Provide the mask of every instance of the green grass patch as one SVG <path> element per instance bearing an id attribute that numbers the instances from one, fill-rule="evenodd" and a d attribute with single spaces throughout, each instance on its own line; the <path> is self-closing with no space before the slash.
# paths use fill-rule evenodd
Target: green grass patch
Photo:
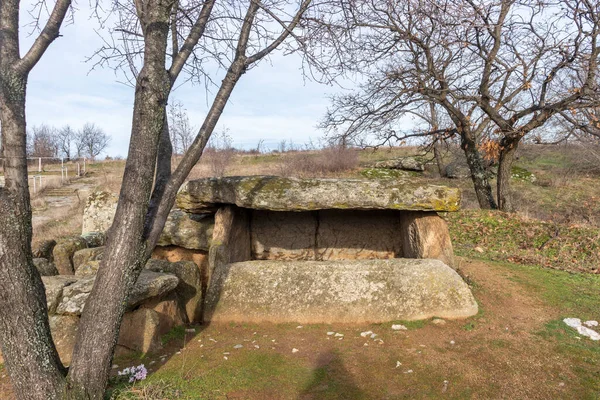
<path id="1" fill-rule="evenodd" d="M 183 343 L 185 339 L 186 335 L 186 327 L 184 326 L 176 326 L 167 333 L 161 337 L 161 341 L 163 345 L 168 343 L 172 341 L 178 341 Z"/>

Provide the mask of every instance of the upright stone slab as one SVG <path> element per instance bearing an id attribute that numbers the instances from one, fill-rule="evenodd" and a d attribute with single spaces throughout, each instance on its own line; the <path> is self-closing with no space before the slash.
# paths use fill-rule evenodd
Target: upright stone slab
<path id="1" fill-rule="evenodd" d="M 401 221 L 401 226 L 400 235 L 402 239 L 404 257 L 413 258 L 429 258 L 438 259 L 450 266 L 454 268 L 454 259 L 453 250 L 446 221 L 441 218 L 435 212 L 409 212 L 404 215 Z"/>
<path id="2" fill-rule="evenodd" d="M 467 285 L 456 272 L 439 260 L 391 259 L 387 260 L 323 261 L 252 261 L 229 264 L 216 269 L 207 294 L 205 320 L 225 322 L 252 322 L 345 323 L 376 323 L 397 320 L 413 320 L 430 318 L 435 316 L 448 319 L 469 317 L 478 313 L 478 307 Z"/>

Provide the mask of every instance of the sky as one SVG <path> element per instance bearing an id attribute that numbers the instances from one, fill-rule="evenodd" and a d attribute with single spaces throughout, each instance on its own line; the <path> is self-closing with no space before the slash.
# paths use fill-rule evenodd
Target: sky
<path id="1" fill-rule="evenodd" d="M 61 35 L 50 47 L 31 73 L 28 85 L 27 110 L 28 127 L 43 124 L 58 127 L 68 125 L 77 130 L 87 122 L 95 123 L 113 138 L 105 154 L 112 156 L 126 156 L 130 136 L 134 89 L 120 82 L 123 78 L 111 69 L 93 68 L 93 62 L 86 61 L 102 44 L 96 21 L 84 4 L 78 3 L 80 9 L 75 11 L 72 23 L 66 25 L 60 30 Z M 342 90 L 339 86 L 328 86 L 303 79 L 300 56 L 277 53 L 246 73 L 238 84 L 215 131 L 227 129 L 236 148 L 255 148 L 259 141 L 263 140 L 265 149 L 275 149 L 282 139 L 300 145 L 309 141 L 318 142 L 324 134 L 316 126 L 325 113 L 329 102 L 329 96 Z M 170 98 L 170 102 L 177 100 L 184 104 L 193 127 L 199 127 L 208 108 L 207 95 L 204 87 L 187 83 L 174 90 Z M 32 18 L 25 12 L 21 13 L 21 50 L 23 55 L 36 35 L 29 35 L 32 29 L 28 25 Z"/>

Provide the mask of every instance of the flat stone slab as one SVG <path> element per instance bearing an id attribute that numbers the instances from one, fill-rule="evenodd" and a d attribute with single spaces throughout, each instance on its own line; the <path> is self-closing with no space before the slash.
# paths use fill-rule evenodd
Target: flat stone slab
<path id="1" fill-rule="evenodd" d="M 219 321 L 252 322 L 345 323 L 377 323 L 398 320 L 416 320 L 437 317 L 448 319 L 464 318 L 477 314 L 478 306 L 468 286 L 455 271 L 439 260 L 427 259 L 390 259 L 386 260 L 330 261 L 251 261 L 228 264 L 215 269 L 207 295 L 205 307 L 205 320 Z"/>
<path id="2" fill-rule="evenodd" d="M 382 209 L 426 211 L 457 211 L 460 207 L 460 189 L 441 186 L 417 184 L 408 180 L 398 179 L 373 180 L 369 179 L 305 179 L 268 176 L 210 178 L 190 181 L 182 187 L 177 197 L 177 206 L 187 212 L 206 212 L 222 204 L 233 204 L 243 208 L 278 211 L 304 211 L 328 209 L 357 209 L 361 210 Z"/>

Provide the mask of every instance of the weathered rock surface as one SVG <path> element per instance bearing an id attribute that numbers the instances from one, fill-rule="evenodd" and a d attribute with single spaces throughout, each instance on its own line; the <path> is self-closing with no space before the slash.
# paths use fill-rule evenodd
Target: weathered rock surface
<path id="1" fill-rule="evenodd" d="M 60 358 L 63 364 L 69 365 L 72 359 L 72 353 L 75 345 L 77 332 L 78 331 L 79 317 L 74 316 L 50 315 L 49 321 L 52 337 L 58 352 Z"/>
<path id="2" fill-rule="evenodd" d="M 63 289 L 77 281 L 77 278 L 69 276 L 49 276 L 47 277 L 42 277 L 42 281 L 45 287 L 45 290 L 47 302 L 47 306 L 50 314 L 54 314 L 59 303 L 62 297 Z"/>
<path id="3" fill-rule="evenodd" d="M 207 294 L 205 319 L 215 321 L 327 323 L 354 323 L 425 319 L 435 316 L 448 319 L 468 317 L 477 314 L 478 307 L 468 287 L 457 273 L 439 260 L 391 259 L 387 260 L 337 261 L 252 261 L 229 264 L 216 269 Z"/>
<path id="4" fill-rule="evenodd" d="M 447 178 L 454 179 L 463 179 L 470 178 L 471 174 L 468 166 L 458 163 L 450 163 L 445 168 L 445 173 Z"/>
<path id="5" fill-rule="evenodd" d="M 410 258 L 428 258 L 437 259 L 454 268 L 454 260 L 453 249 L 446 221 L 434 212 L 406 212 L 401 220 L 401 237 L 403 244 L 403 256 Z"/>
<path id="6" fill-rule="evenodd" d="M 425 170 L 424 165 L 413 157 L 405 157 L 396 159 L 380 161 L 373 164 L 373 168 L 378 168 L 395 169 L 421 172 Z"/>
<path id="7" fill-rule="evenodd" d="M 190 249 L 208 251 L 211 242 L 214 219 L 213 215 L 199 214 L 192 214 L 176 209 L 170 212 L 161 235 L 157 243 L 158 246 L 167 246 L 172 245 Z M 108 230 L 112 224 L 118 200 L 116 195 L 106 192 L 94 192 L 89 197 L 84 210 L 82 236 L 97 244 L 93 246 L 88 243 L 88 247 L 104 246 L 105 242 L 105 236 L 102 232 Z"/>
<path id="8" fill-rule="evenodd" d="M 88 247 L 92 248 L 104 246 L 106 243 L 106 233 L 104 232 L 86 232 L 81 236 L 86 242 L 88 246 Z"/>
<path id="9" fill-rule="evenodd" d="M 156 311 L 146 308 L 141 309 L 125 314 L 121 325 L 120 334 L 118 341 L 118 345 L 130 350 L 138 351 L 143 353 L 160 351 L 161 345 L 159 328 L 160 326 L 160 316 Z"/>
<path id="10" fill-rule="evenodd" d="M 252 211 L 251 231 L 253 259 L 274 260 L 326 260 L 349 259 L 384 259 L 402 256 L 402 241 L 399 235 L 400 229 L 400 215 L 398 211 L 386 210 L 361 211 L 357 210 L 322 210 L 309 213 L 262 211 Z"/>
<path id="11" fill-rule="evenodd" d="M 41 276 L 51 276 L 58 275 L 58 272 L 54 264 L 52 263 L 48 260 L 44 258 L 34 258 L 33 261 L 34 264 Z"/>
<path id="12" fill-rule="evenodd" d="M 105 248 L 103 247 L 98 247 L 88 248 L 76 251 L 73 256 L 73 265 L 76 274 L 78 268 L 82 265 L 90 261 L 97 261 L 101 260 Z"/>
<path id="13" fill-rule="evenodd" d="M 159 319 L 158 332 L 161 336 L 167 333 L 176 326 L 180 326 L 189 322 L 185 311 L 181 305 L 178 297 L 176 293 L 172 292 L 165 297 L 144 303 L 142 307 L 154 310 L 158 313 Z"/>
<path id="14" fill-rule="evenodd" d="M 84 210 L 82 225 L 82 235 L 91 232 L 104 232 L 108 230 L 112 224 L 113 219 L 115 214 L 118 201 L 118 196 L 109 192 L 103 191 L 97 191 L 90 194 L 88 197 Z"/>
<path id="15" fill-rule="evenodd" d="M 193 250 L 175 246 L 156 246 L 152 254 L 152 259 L 165 260 L 170 262 L 187 261 L 192 261 L 202 269 L 206 268 L 207 264 L 207 252 L 202 250 Z"/>
<path id="16" fill-rule="evenodd" d="M 200 214 L 191 214 L 178 210 L 172 210 L 169 215 L 162 233 L 158 241 L 157 245 L 161 246 L 174 245 L 189 249 L 208 250 L 211 242 L 214 223 L 214 218 L 212 215 Z"/>
<path id="17" fill-rule="evenodd" d="M 179 282 L 175 290 L 176 295 L 185 308 L 186 316 L 186 320 L 193 323 L 202 321 L 202 303 L 203 299 L 202 284 L 202 275 L 200 270 L 194 262 L 188 261 L 183 261 L 172 263 L 166 261 L 151 259 L 146 265 L 146 269 L 156 272 L 168 273 L 174 275 L 179 278 Z"/>
<path id="18" fill-rule="evenodd" d="M 262 210 L 283 211 L 303 211 L 327 209 L 383 209 L 437 211 L 458 211 L 460 204 L 460 190 L 441 186 L 417 184 L 408 180 L 328 179 L 305 179 L 264 176 L 249 176 L 247 177 L 234 177 L 212 178 L 190 181 L 182 187 L 177 197 L 177 206 L 187 212 L 206 212 L 221 204 L 234 204 L 239 207 Z"/>
<path id="19" fill-rule="evenodd" d="M 173 290 L 179 284 L 179 280 L 175 275 L 159 273 L 150 271 L 142 271 L 137 281 L 132 290 L 129 298 L 128 307 L 133 308 L 148 299 L 161 296 Z M 65 315 L 81 315 L 88 297 L 93 287 L 96 276 L 84 277 L 69 285 L 64 287 L 60 301 L 56 309 L 56 314 Z"/>
<path id="20" fill-rule="evenodd" d="M 96 275 L 100 265 L 100 261 L 94 260 L 92 261 L 88 261 L 83 263 L 76 268 L 74 276 L 78 277 L 88 277 Z"/>
<path id="21" fill-rule="evenodd" d="M 53 250 L 56 245 L 56 240 L 43 240 L 34 245 L 32 248 L 33 258 L 44 258 L 52 262 L 53 260 Z"/>
<path id="22" fill-rule="evenodd" d="M 87 244 L 83 238 L 79 237 L 72 237 L 59 240 L 53 250 L 54 263 L 60 275 L 74 275 L 73 256 L 76 251 L 87 248 Z"/>

